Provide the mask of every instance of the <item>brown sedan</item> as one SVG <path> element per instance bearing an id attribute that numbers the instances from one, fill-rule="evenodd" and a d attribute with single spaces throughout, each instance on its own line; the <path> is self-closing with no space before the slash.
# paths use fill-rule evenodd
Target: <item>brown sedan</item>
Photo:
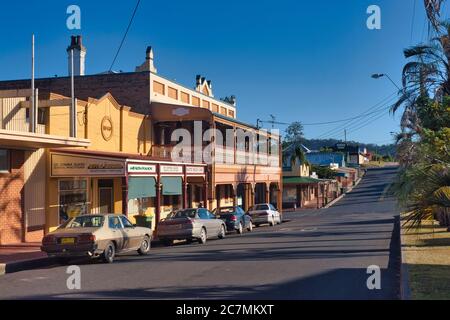
<path id="1" fill-rule="evenodd" d="M 78 257 L 89 257 L 93 258 L 100 257 L 107 263 L 112 263 L 117 252 L 122 252 L 137 251 L 140 255 L 144 255 L 148 253 L 150 249 L 152 230 L 148 228 L 134 226 L 124 215 L 108 214 L 90 214 L 72 218 L 62 225 L 56 230 L 45 236 L 42 242 L 41 250 L 45 252 L 52 257 L 59 257 L 66 262 L 71 258 Z"/>

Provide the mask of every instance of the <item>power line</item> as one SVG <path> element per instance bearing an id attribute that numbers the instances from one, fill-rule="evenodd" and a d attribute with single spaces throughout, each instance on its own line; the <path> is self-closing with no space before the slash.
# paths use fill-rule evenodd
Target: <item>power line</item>
<path id="1" fill-rule="evenodd" d="M 131 26 L 137 11 L 141 0 L 138 0 L 128 25 L 124 35 L 118 49 L 114 58 L 109 69 L 110 73 L 111 72 L 114 65 L 118 56 L 123 45 L 129 30 Z"/>
<path id="2" fill-rule="evenodd" d="M 397 92 L 395 92 L 390 95 L 386 97 L 382 100 L 373 106 L 369 108 L 359 115 L 358 114 L 358 118 L 348 121 L 344 124 L 336 127 L 327 131 L 319 136 L 318 139 L 322 138 L 332 136 L 339 132 L 343 131 L 345 129 L 349 126 L 353 126 L 356 122 L 355 121 L 361 118 L 364 118 L 373 114 L 378 113 L 382 111 L 384 111 L 391 107 L 390 106 L 390 105 L 386 107 L 386 105 L 391 103 L 390 102 L 396 97 Z"/>
<path id="3" fill-rule="evenodd" d="M 414 0 L 413 6 L 412 19 L 411 26 L 410 43 L 412 43 L 413 39 L 414 26 L 416 11 L 416 4 L 417 0 Z"/>
<path id="4" fill-rule="evenodd" d="M 369 125 L 386 116 L 384 113 L 380 115 L 370 119 L 359 126 L 355 128 L 352 128 L 351 131 L 353 133 Z"/>
<path id="5" fill-rule="evenodd" d="M 385 108 L 386 103 L 388 103 L 392 100 L 393 100 L 396 93 L 392 93 L 391 95 L 385 98 L 373 106 L 364 111 L 364 112 L 360 114 L 364 116 L 368 113 L 375 109 L 377 109 L 374 111 L 378 112 L 381 104 L 381 108 Z M 332 135 L 343 130 L 344 129 L 355 122 L 355 120 L 350 120 L 344 124 L 327 131 L 320 136 L 321 137 L 327 136 L 328 135 Z"/>

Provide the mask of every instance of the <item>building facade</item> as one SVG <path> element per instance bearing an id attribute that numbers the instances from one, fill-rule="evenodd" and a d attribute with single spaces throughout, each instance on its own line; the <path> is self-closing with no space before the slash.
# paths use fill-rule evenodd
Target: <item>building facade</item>
<path id="1" fill-rule="evenodd" d="M 35 212 L 39 212 L 39 233 L 36 238 L 53 229 L 66 219 L 79 214 L 103 212 L 126 213 L 132 220 L 135 215 L 149 215 L 154 217 L 153 227 L 157 232 L 157 222 L 173 210 L 181 208 L 203 206 L 211 210 L 219 206 L 240 205 L 246 210 L 256 203 L 270 202 L 282 210 L 282 196 L 280 135 L 256 128 L 236 119 L 236 99 L 232 96 L 219 99 L 214 98 L 212 82 L 200 76 L 196 77 L 195 87 L 191 89 L 158 75 L 153 64 L 153 52 L 149 47 L 144 63 L 131 73 L 113 73 L 89 76 L 75 76 L 75 118 L 71 119 L 70 77 L 36 79 L 38 124 L 39 133 L 27 133 L 28 143 L 18 142 L 19 149 L 8 149 L 6 158 L 0 159 L 9 163 L 8 174 L 0 178 L 0 184 L 8 185 L 8 190 L 14 194 L 4 206 L 9 206 L 12 213 L 0 216 L 15 225 L 1 224 L 10 231 L 1 233 L 5 239 L 21 224 L 21 235 L 2 242 L 18 242 L 28 240 L 24 227 L 32 233 L 34 226 L 26 223 Z M 7 115 L 5 107 L 9 100 L 0 100 L 3 118 L 25 128 L 21 134 L 28 131 L 31 93 L 29 80 L 0 81 L 0 96 L 13 100 L 18 113 Z M 191 135 L 193 140 L 180 151 L 177 147 L 181 140 L 175 137 L 180 130 Z M 81 38 L 72 39 L 71 47 L 81 45 Z M 72 120 L 75 122 L 75 136 L 69 129 Z M 46 141 L 36 143 L 29 136 Z M 1 144 L 6 140 L 0 135 Z M 82 65 L 76 70 L 85 70 Z M 41 190 L 38 197 L 35 190 Z"/>

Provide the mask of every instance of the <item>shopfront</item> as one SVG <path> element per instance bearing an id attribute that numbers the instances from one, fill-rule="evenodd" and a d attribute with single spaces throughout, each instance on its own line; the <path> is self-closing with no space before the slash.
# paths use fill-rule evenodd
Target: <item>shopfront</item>
<path id="1" fill-rule="evenodd" d="M 136 216 L 152 217 L 152 228 L 156 227 L 158 221 L 165 218 L 172 211 L 188 207 L 197 207 L 203 205 L 207 197 L 206 165 L 176 163 L 155 161 L 148 157 L 134 156 L 129 154 L 88 151 L 68 152 L 54 151 L 49 153 L 50 160 L 49 195 L 48 229 L 51 230 L 68 219 L 82 214 L 109 213 L 126 214 L 132 222 L 136 222 Z"/>
<path id="2" fill-rule="evenodd" d="M 105 157 L 101 156 L 77 154 L 51 152 L 49 156 L 50 158 L 50 170 L 48 199 L 49 197 L 48 228 L 51 229 L 62 223 L 68 219 L 79 215 L 91 213 L 123 213 L 122 209 L 123 189 L 126 182 L 125 159 Z"/>

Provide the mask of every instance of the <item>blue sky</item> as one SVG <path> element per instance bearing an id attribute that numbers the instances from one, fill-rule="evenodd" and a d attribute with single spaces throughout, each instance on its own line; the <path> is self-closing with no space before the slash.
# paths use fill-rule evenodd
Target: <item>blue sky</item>
<path id="1" fill-rule="evenodd" d="M 414 0 L 386 0 L 268 1 L 264 0 L 254 1 L 160 1 L 142 0 L 133 24 L 115 66 L 115 70 L 134 71 L 134 67 L 142 63 L 147 45 L 152 45 L 155 51 L 155 63 L 160 74 L 192 87 L 197 73 L 212 79 L 216 98 L 236 94 L 238 103 L 238 119 L 255 124 L 257 118 L 268 119 L 271 113 L 281 122 L 299 121 L 309 123 L 333 121 L 358 115 L 396 91 L 395 87 L 386 79 L 372 80 L 371 73 L 387 73 L 399 84 L 404 61 L 402 53 L 403 48 L 426 39 L 427 31 L 422 0 L 416 0 L 416 13 L 412 29 Z M 36 76 L 43 77 L 67 74 L 66 48 L 71 34 L 82 33 L 87 50 L 87 74 L 104 72 L 109 68 L 135 5 L 135 1 L 75 1 L 29 1 L 27 5 L 22 1 L 4 3 L 0 12 L 0 80 L 28 78 L 30 71 L 30 35 L 36 33 Z M 348 139 L 382 144 L 390 141 L 392 131 L 398 131 L 398 117 L 393 117 L 387 113 L 372 124 L 367 117 L 348 125 Z M 305 126 L 306 138 L 326 137 L 343 138 L 343 124 Z M 71 4 L 80 5 L 82 12 L 81 32 L 73 32 L 66 28 L 66 7 Z M 382 30 L 368 30 L 366 26 L 366 8 L 372 4 L 380 5 L 382 12 Z M 337 133 L 324 134 L 334 128 Z"/>

